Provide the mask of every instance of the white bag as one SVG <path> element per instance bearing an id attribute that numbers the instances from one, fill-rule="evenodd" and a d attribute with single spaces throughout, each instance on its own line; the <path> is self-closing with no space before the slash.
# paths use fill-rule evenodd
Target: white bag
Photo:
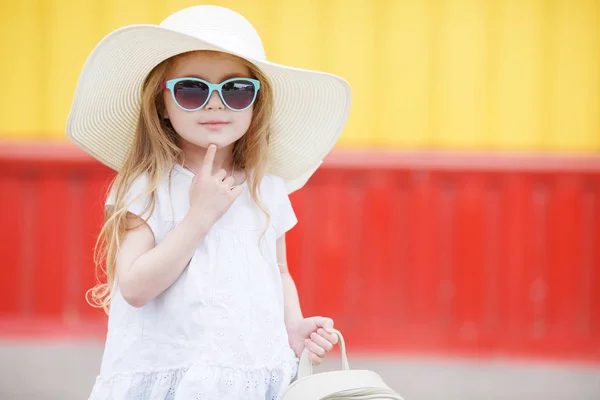
<path id="1" fill-rule="evenodd" d="M 401 396 L 387 386 L 379 375 L 372 371 L 366 370 L 350 370 L 347 358 L 345 345 L 343 337 L 339 331 L 335 330 L 333 332 L 338 335 L 342 361 L 342 370 L 313 374 L 312 362 L 308 356 L 308 351 L 305 349 L 300 358 L 297 380 L 291 384 L 284 395 L 282 400 L 403 400 Z"/>

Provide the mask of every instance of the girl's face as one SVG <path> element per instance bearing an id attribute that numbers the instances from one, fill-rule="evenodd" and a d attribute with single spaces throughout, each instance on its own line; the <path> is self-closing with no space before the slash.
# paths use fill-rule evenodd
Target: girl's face
<path id="1" fill-rule="evenodd" d="M 215 144 L 219 148 L 225 148 L 231 145 L 241 138 L 247 131 L 252 118 L 253 105 L 242 111 L 234 111 L 224 105 L 217 91 L 213 91 L 207 103 L 201 108 L 195 111 L 187 111 L 181 108 L 175 103 L 170 90 L 164 90 L 163 95 L 165 107 L 165 113 L 164 117 L 169 119 L 174 129 L 184 141 L 183 146 L 198 146 L 206 149 L 211 144 Z M 225 53 L 198 51 L 181 56 L 175 60 L 167 76 L 167 80 L 184 77 L 196 77 L 213 84 L 218 84 L 230 78 L 251 78 L 249 68 L 236 58 Z"/>

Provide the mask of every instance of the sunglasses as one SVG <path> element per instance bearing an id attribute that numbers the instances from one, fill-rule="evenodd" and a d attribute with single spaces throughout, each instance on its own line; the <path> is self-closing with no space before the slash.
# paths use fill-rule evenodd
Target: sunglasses
<path id="1" fill-rule="evenodd" d="M 212 84 L 199 78 L 183 77 L 169 80 L 164 83 L 163 88 L 169 90 L 175 103 L 182 109 L 186 111 L 195 111 L 200 109 L 208 103 L 213 91 L 217 91 L 224 105 L 228 108 L 234 111 L 242 111 L 250 107 L 255 101 L 260 85 L 259 80 L 248 78 L 232 78 L 224 81 L 218 84 Z"/>

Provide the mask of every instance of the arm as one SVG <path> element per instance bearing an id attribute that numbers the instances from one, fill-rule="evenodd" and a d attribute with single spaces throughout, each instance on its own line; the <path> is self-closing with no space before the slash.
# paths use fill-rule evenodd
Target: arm
<path id="1" fill-rule="evenodd" d="M 169 233 L 161 243 L 155 246 L 155 239 L 150 227 L 138 217 L 129 212 L 127 220 L 127 230 L 122 241 L 116 260 L 116 275 L 121 293 L 127 302 L 134 307 L 140 307 L 156 297 L 173 284 L 183 271 L 192 257 L 197 247 L 212 226 L 208 221 L 197 223 L 202 220 L 188 212 L 181 223 Z"/>
<path id="2" fill-rule="evenodd" d="M 303 318 L 296 286 L 293 279 L 290 274 L 288 268 L 287 263 L 286 246 L 285 235 L 282 235 L 277 241 L 276 247 L 278 264 L 281 275 L 284 301 L 284 314 L 286 327 L 288 331 L 303 319 Z"/>
<path id="3" fill-rule="evenodd" d="M 287 265 L 285 234 L 277 240 L 276 251 L 277 249 L 277 259 L 282 280 L 282 285 L 284 301 L 284 317 L 290 345 L 299 358 L 305 347 L 309 350 L 308 354 L 313 363 L 317 365 L 321 363 L 322 359 L 333 347 L 338 342 L 338 337 L 329 330 L 333 328 L 333 319 L 317 316 L 304 318 L 300 307 L 299 298 L 296 286 L 289 272 Z"/>

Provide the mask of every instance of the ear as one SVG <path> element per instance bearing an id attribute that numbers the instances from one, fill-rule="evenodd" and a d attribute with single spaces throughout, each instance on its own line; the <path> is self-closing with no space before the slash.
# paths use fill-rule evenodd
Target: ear
<path id="1" fill-rule="evenodd" d="M 159 106 L 158 114 L 165 120 L 169 120 L 169 117 L 168 112 L 165 106 Z"/>
<path id="2" fill-rule="evenodd" d="M 167 109 L 164 103 L 164 100 L 160 99 L 161 100 L 157 102 L 156 107 L 157 114 L 159 115 L 159 118 L 162 118 L 164 120 L 169 120 L 169 117 Z"/>

